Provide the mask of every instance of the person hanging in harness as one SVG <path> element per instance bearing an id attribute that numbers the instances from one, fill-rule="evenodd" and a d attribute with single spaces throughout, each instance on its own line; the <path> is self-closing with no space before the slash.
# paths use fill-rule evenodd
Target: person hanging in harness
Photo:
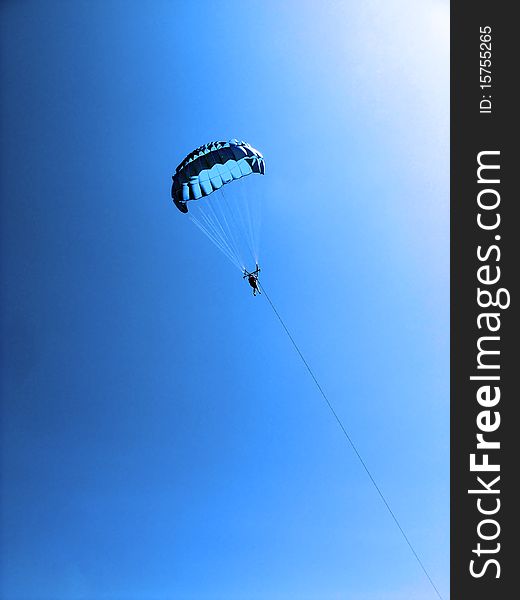
<path id="1" fill-rule="evenodd" d="M 248 272 L 245 268 L 243 278 L 248 280 L 248 282 L 252 289 L 253 296 L 256 296 L 257 292 L 259 294 L 261 293 L 259 288 L 258 275 L 260 271 L 258 264 L 256 264 L 256 269 L 252 272 Z"/>

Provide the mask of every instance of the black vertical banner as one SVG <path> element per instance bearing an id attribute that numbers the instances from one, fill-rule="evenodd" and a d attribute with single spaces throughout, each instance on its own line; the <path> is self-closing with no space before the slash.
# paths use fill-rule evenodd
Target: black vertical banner
<path id="1" fill-rule="evenodd" d="M 520 430 L 516 407 L 520 401 L 516 380 L 520 375 L 520 354 L 517 343 L 517 283 L 520 272 L 520 230 L 518 217 L 520 201 L 517 181 L 520 176 L 520 163 L 516 145 L 519 127 L 517 115 L 519 103 L 515 96 L 514 83 L 518 76 L 518 22 L 513 15 L 514 3 L 502 1 L 462 1 L 451 3 L 451 585 L 451 600 L 497 600 L 516 597 L 520 588 L 520 565 L 516 559 L 520 552 L 517 538 L 517 513 L 520 509 L 518 489 Z"/>

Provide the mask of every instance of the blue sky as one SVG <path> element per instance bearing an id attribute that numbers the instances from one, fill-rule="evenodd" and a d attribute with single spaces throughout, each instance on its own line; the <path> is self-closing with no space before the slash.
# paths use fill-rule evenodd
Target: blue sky
<path id="1" fill-rule="evenodd" d="M 3 2 L 0 13 L 2 364 L 1 596 L 7 600 L 288 600 L 424 600 L 436 597 L 264 299 L 254 298 L 236 270 L 170 202 L 171 174 L 184 155 L 205 141 L 238 137 L 260 149 L 266 158 L 261 255 L 263 283 L 319 379 L 445 599 L 449 589 L 449 45 L 449 10 L 447 1 L 364 2 Z"/>

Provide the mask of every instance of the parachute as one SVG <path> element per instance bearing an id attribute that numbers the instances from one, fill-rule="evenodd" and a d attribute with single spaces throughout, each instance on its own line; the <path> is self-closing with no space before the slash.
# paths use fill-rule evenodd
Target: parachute
<path id="1" fill-rule="evenodd" d="M 177 208 L 188 216 L 203 233 L 242 271 L 253 265 L 258 263 L 258 239 L 261 203 L 257 187 L 241 180 L 252 174 L 265 174 L 265 162 L 262 154 L 246 142 L 233 139 L 228 141 L 214 141 L 201 146 L 186 156 L 178 166 L 172 178 L 171 196 Z M 234 183 L 229 188 L 223 189 L 228 183 Z"/>

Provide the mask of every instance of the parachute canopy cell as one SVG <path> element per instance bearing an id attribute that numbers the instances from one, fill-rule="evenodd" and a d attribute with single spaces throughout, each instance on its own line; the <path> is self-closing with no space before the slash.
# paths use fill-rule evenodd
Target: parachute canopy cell
<path id="1" fill-rule="evenodd" d="M 265 174 L 265 163 L 262 154 L 246 142 L 234 139 L 229 141 L 217 141 L 208 143 L 191 152 L 178 166 L 173 177 L 171 196 L 178 209 L 184 213 L 188 212 L 187 203 L 191 200 L 197 200 L 210 194 L 224 185 L 233 181 L 254 173 Z"/>

